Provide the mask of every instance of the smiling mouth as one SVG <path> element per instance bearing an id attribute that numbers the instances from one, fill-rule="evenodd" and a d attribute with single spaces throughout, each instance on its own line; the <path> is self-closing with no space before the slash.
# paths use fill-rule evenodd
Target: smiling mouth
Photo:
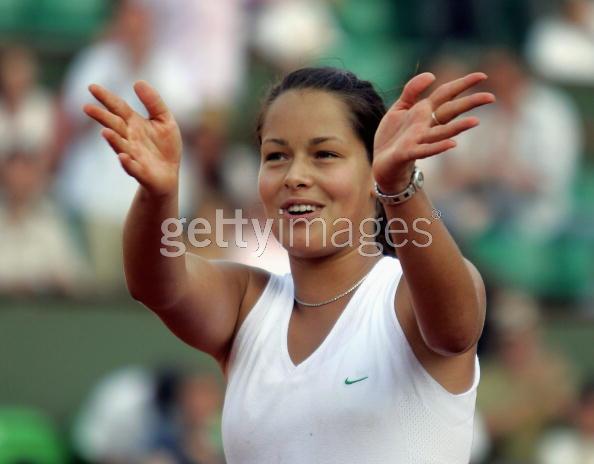
<path id="1" fill-rule="evenodd" d="M 322 209 L 322 207 L 317 205 L 305 204 L 296 204 L 290 206 L 287 208 L 280 208 L 278 211 L 279 215 L 283 216 L 287 215 L 291 217 L 308 216 Z"/>

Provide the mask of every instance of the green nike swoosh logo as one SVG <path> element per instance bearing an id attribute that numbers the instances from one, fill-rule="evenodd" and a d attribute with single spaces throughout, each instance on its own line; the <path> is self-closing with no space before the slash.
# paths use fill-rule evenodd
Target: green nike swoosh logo
<path id="1" fill-rule="evenodd" d="M 368 378 L 368 376 L 366 376 L 361 378 L 353 380 L 349 380 L 348 377 L 345 380 L 345 384 L 348 385 L 362 381 Z"/>

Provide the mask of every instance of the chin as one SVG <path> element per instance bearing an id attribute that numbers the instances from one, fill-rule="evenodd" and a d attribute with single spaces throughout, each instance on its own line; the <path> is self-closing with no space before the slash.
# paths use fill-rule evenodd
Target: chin
<path id="1" fill-rule="evenodd" d="M 335 253 L 337 250 L 330 242 L 330 238 L 328 237 L 324 244 L 323 237 L 311 236 L 307 239 L 305 234 L 295 233 L 291 240 L 289 237 L 285 237 L 282 241 L 279 240 L 282 245 L 287 251 L 290 256 L 301 258 L 318 258 L 328 256 Z"/>
<path id="2" fill-rule="evenodd" d="M 307 259 L 323 258 L 332 255 L 337 251 L 332 247 L 322 247 L 318 248 L 308 247 L 304 247 L 300 248 L 294 245 L 293 247 L 285 247 L 290 257 L 293 257 Z"/>

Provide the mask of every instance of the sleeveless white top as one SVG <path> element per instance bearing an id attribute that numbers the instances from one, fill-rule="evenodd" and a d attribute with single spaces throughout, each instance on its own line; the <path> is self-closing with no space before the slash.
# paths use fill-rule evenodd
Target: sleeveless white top
<path id="1" fill-rule="evenodd" d="M 298 365 L 294 365 L 289 356 L 287 344 L 288 325 L 293 306 L 294 290 L 291 275 L 272 275 L 263 293 L 242 324 L 233 343 L 228 366 L 228 381 L 222 417 L 223 443 L 227 464 L 301 464 L 305 463 L 370 464 L 453 464 L 469 462 L 476 395 L 480 374 L 478 358 L 475 359 L 475 380 L 467 392 L 455 395 L 450 393 L 428 374 L 415 357 L 396 318 L 394 306 L 395 291 L 402 273 L 399 260 L 385 256 L 374 267 L 362 285 L 358 288 L 328 335 L 316 351 Z"/>

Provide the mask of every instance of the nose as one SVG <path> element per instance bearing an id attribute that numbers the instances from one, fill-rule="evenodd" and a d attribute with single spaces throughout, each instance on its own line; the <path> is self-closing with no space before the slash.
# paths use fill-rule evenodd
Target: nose
<path id="1" fill-rule="evenodd" d="M 284 183 L 285 187 L 292 190 L 303 188 L 306 188 L 312 185 L 312 180 L 306 161 L 295 158 L 291 163 L 289 168 L 285 176 Z"/>

